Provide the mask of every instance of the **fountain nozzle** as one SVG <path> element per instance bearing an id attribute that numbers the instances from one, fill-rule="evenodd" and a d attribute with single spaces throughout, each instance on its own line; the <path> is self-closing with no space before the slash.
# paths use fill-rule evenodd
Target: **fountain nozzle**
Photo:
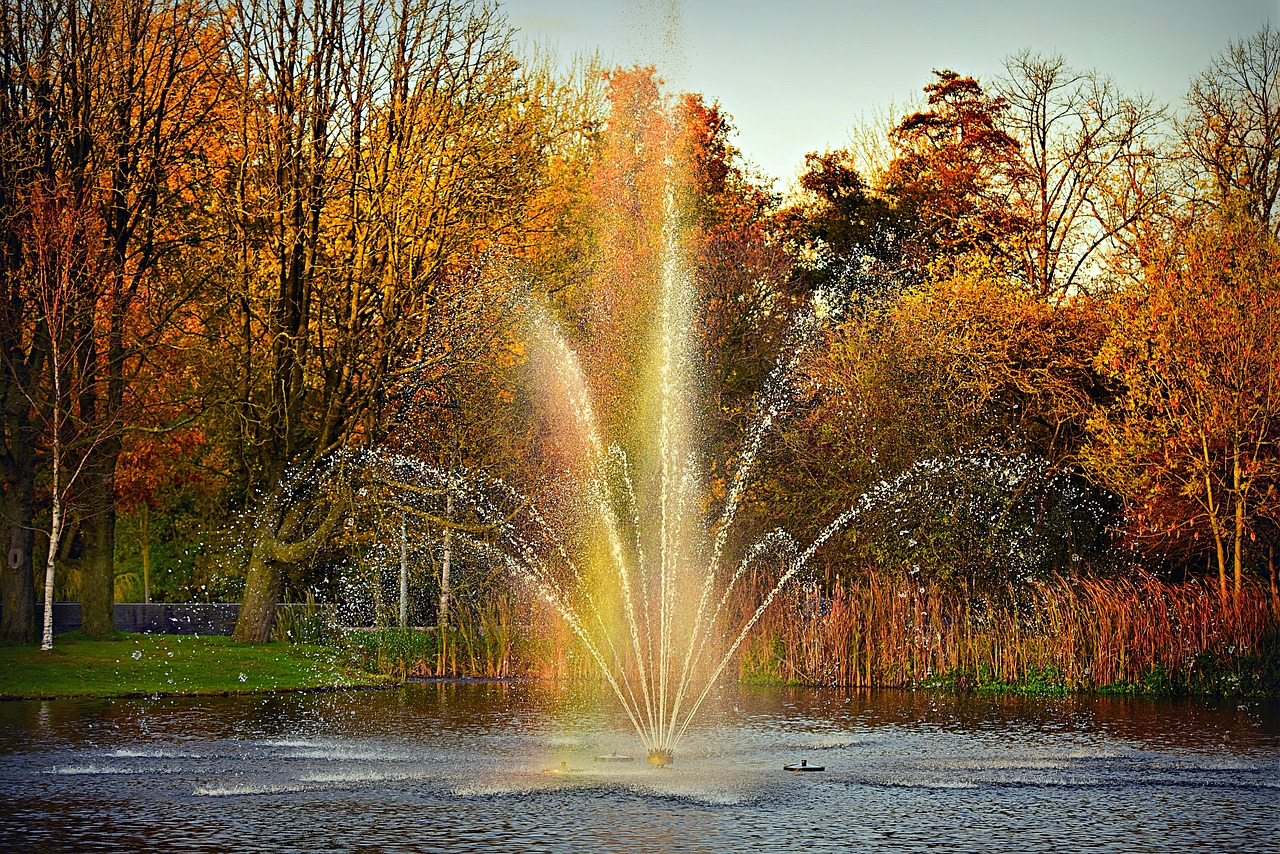
<path id="1" fill-rule="evenodd" d="M 673 761 L 673 755 L 671 750 L 666 748 L 655 748 L 649 752 L 648 757 L 649 764 L 661 767 L 669 766 Z"/>

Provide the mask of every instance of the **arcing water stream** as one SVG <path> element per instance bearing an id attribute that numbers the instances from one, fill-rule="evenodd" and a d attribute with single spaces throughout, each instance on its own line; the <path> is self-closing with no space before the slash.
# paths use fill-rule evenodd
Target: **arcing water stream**
<path id="1" fill-rule="evenodd" d="M 856 507 L 835 518 L 803 551 L 784 531 L 776 530 L 756 542 L 730 572 L 725 569 L 725 548 L 764 436 L 778 417 L 785 384 L 804 347 L 792 347 L 762 393 L 758 414 L 747 436 L 722 507 L 711 526 L 704 525 L 691 453 L 689 390 L 691 386 L 690 331 L 694 286 L 681 253 L 674 194 L 669 185 L 665 196 L 659 316 L 658 427 L 651 450 L 658 459 L 657 516 L 650 520 L 641 511 L 629 457 L 618 444 L 606 446 L 577 355 L 545 316 L 537 336 L 549 349 L 558 391 L 564 396 L 586 450 L 584 489 L 592 518 L 587 525 L 604 545 L 599 559 L 571 553 L 533 508 L 537 533 L 528 538 L 507 537 L 504 561 L 562 616 L 593 659 L 632 722 L 654 764 L 669 764 L 680 740 L 751 629 L 784 586 L 800 573 L 818 548 L 855 516 Z M 771 589 L 746 619 L 730 625 L 730 601 L 736 585 L 768 557 L 781 567 Z M 815 321 L 807 316 L 796 323 L 797 338 L 807 338 Z"/>

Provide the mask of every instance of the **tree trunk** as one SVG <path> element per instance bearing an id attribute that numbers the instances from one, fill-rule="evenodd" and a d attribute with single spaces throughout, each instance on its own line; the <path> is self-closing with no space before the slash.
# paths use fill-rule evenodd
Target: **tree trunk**
<path id="1" fill-rule="evenodd" d="M 1243 546 L 1245 533 L 1246 501 L 1242 482 L 1242 475 L 1238 450 L 1233 463 L 1233 480 L 1235 503 L 1233 558 L 1233 603 L 1235 608 L 1239 609 L 1242 584 Z"/>
<path id="2" fill-rule="evenodd" d="M 34 533 L 32 526 L 34 485 L 32 478 L 23 477 L 19 483 L 9 483 L 0 509 L 7 532 L 4 562 L 0 569 L 0 640 L 33 643 L 37 636 L 36 605 L 32 552 Z"/>
<path id="3" fill-rule="evenodd" d="M 1227 559 L 1224 542 L 1220 526 L 1215 523 L 1213 529 L 1215 543 L 1220 595 L 1224 605 L 1228 597 L 1228 586 L 1226 568 Z"/>
<path id="4" fill-rule="evenodd" d="M 266 552 L 270 551 L 269 544 L 260 537 L 255 543 L 250 559 L 245 592 L 236 626 L 232 636 L 233 641 L 251 643 L 262 643 L 268 641 L 275 621 L 277 606 L 283 587 L 284 576 L 283 567 L 276 561 L 267 556 Z"/>
<path id="5" fill-rule="evenodd" d="M 238 642 L 263 643 L 269 639 L 283 587 L 286 565 L 295 565 L 308 559 L 322 546 L 343 516 L 344 505 L 336 500 L 315 531 L 301 540 L 296 540 L 304 524 L 305 508 L 295 506 L 283 510 L 285 499 L 278 491 L 264 502 L 260 510 L 247 574 L 245 591 L 237 624 L 232 636 Z"/>
<path id="6" fill-rule="evenodd" d="M 140 549 L 142 566 L 144 603 L 151 604 L 150 581 L 150 540 L 149 505 L 143 501 L 141 508 L 140 531 Z"/>
<path id="7" fill-rule="evenodd" d="M 261 643 L 268 641 L 275 621 L 277 606 L 283 589 L 284 575 L 283 568 L 276 559 L 277 534 L 283 523 L 280 510 L 281 496 L 277 494 L 269 497 L 260 510 L 246 578 L 246 586 L 237 622 L 232 637 L 236 642 Z"/>
<path id="8" fill-rule="evenodd" d="M 1219 590 L 1222 601 L 1225 606 L 1228 595 L 1226 568 L 1226 559 L 1223 530 L 1223 525 L 1219 517 L 1219 506 L 1214 500 L 1213 486 L 1208 473 L 1211 464 L 1206 444 L 1204 454 L 1205 473 L 1203 477 L 1206 494 L 1207 510 L 1212 532 L 1214 537 L 1219 579 Z"/>
<path id="9" fill-rule="evenodd" d="M 102 639 L 114 635 L 114 583 L 116 510 L 114 502 L 114 486 L 116 462 L 119 454 L 119 440 L 111 437 L 93 452 L 95 457 L 88 470 L 88 493 L 81 525 L 81 532 L 84 552 L 81 564 L 83 574 L 82 603 L 82 631 L 93 638 Z"/>
<path id="10" fill-rule="evenodd" d="M 1280 588 L 1277 583 L 1277 569 L 1275 559 L 1275 546 L 1270 544 L 1268 552 L 1268 563 L 1270 587 L 1270 591 L 1274 608 L 1280 609 Z"/>
<path id="11" fill-rule="evenodd" d="M 406 519 L 402 512 L 400 531 L 400 564 L 399 587 L 399 627 L 403 629 L 408 627 L 408 545 Z"/>
<path id="12" fill-rule="evenodd" d="M 41 649 L 45 651 L 51 650 L 53 645 L 53 606 L 55 575 L 56 553 L 62 526 L 62 509 L 60 501 L 56 493 L 53 502 L 51 525 L 51 544 L 46 561 L 44 584 L 43 620 Z"/>
<path id="13" fill-rule="evenodd" d="M 444 533 L 444 542 L 438 615 L 438 646 L 439 650 L 438 675 L 443 675 L 446 662 L 446 650 L 448 631 L 448 617 L 451 594 L 450 580 L 451 562 L 451 528 L 446 527 Z M 446 521 L 452 522 L 453 504 L 452 493 L 446 496 Z"/>

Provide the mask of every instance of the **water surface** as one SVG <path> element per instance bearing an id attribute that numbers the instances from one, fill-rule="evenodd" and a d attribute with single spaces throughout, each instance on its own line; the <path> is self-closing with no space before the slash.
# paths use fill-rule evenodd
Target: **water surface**
<path id="1" fill-rule="evenodd" d="M 353 851 L 760 851 L 804 844 L 812 850 L 1133 850 L 1275 851 L 1280 796 L 1280 710 L 1275 702 L 1080 698 L 1049 700 L 953 698 L 893 691 L 730 687 L 683 742 L 670 769 L 650 768 L 625 717 L 595 684 L 414 684 L 397 690 L 239 697 L 0 702 L 0 850 Z M 788 774 L 781 766 L 804 759 L 827 768 L 819 774 Z M 637 756 L 634 763 L 596 763 L 594 756 L 615 752 Z"/>

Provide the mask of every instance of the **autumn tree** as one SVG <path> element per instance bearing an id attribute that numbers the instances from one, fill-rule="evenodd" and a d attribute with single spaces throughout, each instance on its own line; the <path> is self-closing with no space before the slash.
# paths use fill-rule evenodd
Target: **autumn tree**
<path id="1" fill-rule="evenodd" d="M 1008 235 L 1020 225 L 1010 209 L 1002 176 L 1019 149 L 1019 142 L 1002 128 L 1009 106 L 1001 97 L 988 95 L 976 79 L 945 70 L 934 72 L 936 80 L 924 87 L 928 108 L 906 116 L 890 133 L 897 154 L 879 180 L 883 192 L 893 203 L 899 215 L 911 223 L 930 255 L 943 254 L 954 256 L 978 250 L 994 257 L 1005 251 Z"/>
<path id="2" fill-rule="evenodd" d="M 86 424 L 101 423 L 104 437 L 85 462 L 80 536 L 83 543 L 83 615 L 85 632 L 100 636 L 113 632 L 114 480 L 121 433 L 107 427 L 126 421 L 131 375 L 169 324 L 176 306 L 189 297 L 191 283 L 175 280 L 161 268 L 162 259 L 189 237 L 178 209 L 192 202 L 187 190 L 198 170 L 194 161 L 209 114 L 217 100 L 217 76 L 209 74 L 211 56 L 218 52 L 216 33 L 210 29 L 212 10 L 204 4 L 155 0 L 50 2 L 17 0 L 4 5 L 6 100 L 14 122 L 6 126 L 12 170 L 7 176 L 16 218 L 29 207 L 22 193 L 37 182 L 66 191 L 85 218 L 100 224 L 94 244 L 84 244 L 83 282 L 70 289 L 83 302 L 92 341 L 83 348 L 77 368 L 85 378 L 76 399 L 77 417 Z M 15 379 L 35 364 L 12 349 Z M 10 329 L 21 336 L 22 319 L 14 317 Z M 12 496 L 25 495 L 25 487 L 16 484 Z M 10 517 L 20 520 L 28 515 L 19 508 Z"/>
<path id="3" fill-rule="evenodd" d="M 928 263 L 913 223 L 899 214 L 888 197 L 879 190 L 879 174 L 865 174 L 855 166 L 855 157 L 850 148 L 806 153 L 804 170 L 799 179 L 799 188 L 774 215 L 793 265 L 794 289 L 811 291 L 828 290 L 857 300 L 866 295 L 878 300 L 895 294 L 906 282 L 918 280 L 918 274 Z"/>
<path id="4" fill-rule="evenodd" d="M 776 221 L 777 199 L 748 168 L 733 141 L 733 122 L 719 104 L 707 104 L 699 94 L 682 95 L 676 114 L 680 127 L 680 153 L 683 166 L 688 172 L 686 241 L 699 293 L 698 322 L 694 329 L 707 381 L 705 422 L 709 428 L 702 447 L 716 468 L 710 485 L 714 493 L 724 488 L 758 407 L 758 400 L 777 361 L 791 325 L 804 306 L 807 296 L 792 277 L 792 263 L 785 250 L 785 235 Z"/>
<path id="5" fill-rule="evenodd" d="M 475 357 L 494 330 L 493 314 L 511 295 L 510 280 L 475 277 L 482 250 L 515 238 L 524 200 L 536 185 L 545 150 L 545 113 L 524 84 L 505 24 L 491 7 L 454 2 L 390 2 L 359 6 L 242 0 L 229 24 L 236 118 L 229 128 L 221 250 L 226 263 L 219 301 L 211 303 L 205 333 L 220 358 L 208 395 L 224 402 L 217 415 L 229 442 L 249 531 L 245 597 L 235 637 L 258 642 L 267 638 L 286 571 L 315 554 L 343 514 L 337 493 L 315 484 L 316 477 L 337 477 L 335 452 L 381 440 L 407 405 Z"/>
<path id="6" fill-rule="evenodd" d="M 799 264 L 816 286 L 841 280 L 845 291 L 889 294 L 907 283 L 918 283 L 940 255 L 956 257 L 972 250 L 997 257 L 1006 250 L 1005 238 L 1017 224 L 1008 205 L 1004 175 L 1018 144 L 1000 125 L 1007 107 L 1001 98 L 987 94 L 976 79 L 947 70 L 933 72 L 936 80 L 924 87 L 927 103 L 888 128 L 885 143 L 893 155 L 878 172 L 865 175 L 856 170 L 854 153 L 847 149 L 807 154 L 797 199 L 780 213 L 780 221 L 790 234 Z"/>
<path id="7" fill-rule="evenodd" d="M 1276 444 L 1280 429 L 1280 250 L 1269 230 L 1251 218 L 1252 210 L 1242 214 L 1224 211 L 1186 235 L 1185 246 L 1170 246 L 1148 267 L 1146 287 L 1118 299 L 1115 324 L 1096 361 L 1100 369 L 1123 386 L 1124 393 L 1113 406 L 1100 410 L 1090 426 L 1096 440 L 1087 454 L 1090 467 L 1105 484 L 1131 501 L 1138 533 L 1167 537 L 1202 537 L 1210 543 L 1224 599 L 1232 576 L 1234 595 L 1239 596 L 1249 548 L 1262 521 L 1275 518 L 1280 460 Z"/>
<path id="8" fill-rule="evenodd" d="M 931 377 L 930 394 L 945 405 L 947 420 L 965 425 L 977 441 L 998 443 L 1007 451 L 1031 451 L 1060 467 L 1075 464 L 1085 437 L 1085 422 L 1093 405 L 1105 399 L 1107 390 L 1091 364 L 1107 330 L 1102 305 L 1083 295 L 1051 305 L 1037 299 L 995 263 L 981 256 L 968 256 L 954 270 L 942 265 L 928 282 L 909 292 L 894 310 L 894 334 L 906 338 L 905 359 L 933 363 L 937 368 L 918 375 Z"/>
<path id="9" fill-rule="evenodd" d="M 84 501 L 83 476 L 102 443 L 119 440 L 120 424 L 95 417 L 94 410 L 82 404 L 97 378 L 87 367 L 93 365 L 94 327 L 93 283 L 98 271 L 93 268 L 102 225 L 84 196 L 66 187 L 49 187 L 40 182 L 27 188 L 26 213 L 18 230 L 27 261 L 19 275 L 23 280 L 22 295 L 34 312 L 34 335 L 44 340 L 38 346 L 47 359 L 47 386 L 20 389 L 37 421 L 46 448 L 50 512 L 45 563 L 42 650 L 53 646 L 53 606 L 56 567 L 62 548 L 69 509 Z"/>
<path id="10" fill-rule="evenodd" d="M 933 268 L 923 282 L 906 288 L 889 305 L 849 305 L 828 320 L 821 345 L 807 361 L 793 423 L 784 423 L 781 438 L 785 449 L 773 463 L 786 473 L 772 502 L 794 519 L 830 518 L 879 486 L 902 478 L 902 497 L 854 521 L 842 548 L 849 573 L 864 561 L 932 565 L 936 577 L 1005 585 L 1016 566 L 1018 574 L 1060 571 L 1084 558 L 1096 558 L 1107 539 L 1096 511 L 1109 501 L 1084 481 L 1079 461 L 1088 413 L 1108 392 L 1091 364 L 1107 328 L 1100 304 L 1081 296 L 1052 305 L 1036 298 L 999 262 L 974 254 Z M 1002 543 L 1012 543 L 1012 530 L 1037 532 L 1035 559 L 1025 547 L 1016 561 Z M 979 507 L 999 506 L 981 533 L 963 531 Z M 954 514 L 935 501 L 935 493 L 955 503 Z"/>
<path id="11" fill-rule="evenodd" d="M 37 637 L 32 557 L 40 426 L 31 399 L 45 379 L 47 337 L 32 334 L 38 313 L 28 288 L 30 259 L 21 232 L 34 224 L 28 188 L 39 178 L 52 180 L 50 165 L 60 146 L 47 122 L 55 77 L 55 45 L 52 20 L 34 17 L 35 6 L 6 1 L 0 8 L 0 48 L 3 52 L 0 104 L 0 277 L 4 292 L 0 307 L 0 344 L 3 348 L 4 370 L 0 377 L 0 397 L 3 401 L 3 447 L 0 452 L 3 474 L 3 511 L 5 562 L 0 567 L 3 619 L 0 635 L 3 639 L 30 642 Z"/>

